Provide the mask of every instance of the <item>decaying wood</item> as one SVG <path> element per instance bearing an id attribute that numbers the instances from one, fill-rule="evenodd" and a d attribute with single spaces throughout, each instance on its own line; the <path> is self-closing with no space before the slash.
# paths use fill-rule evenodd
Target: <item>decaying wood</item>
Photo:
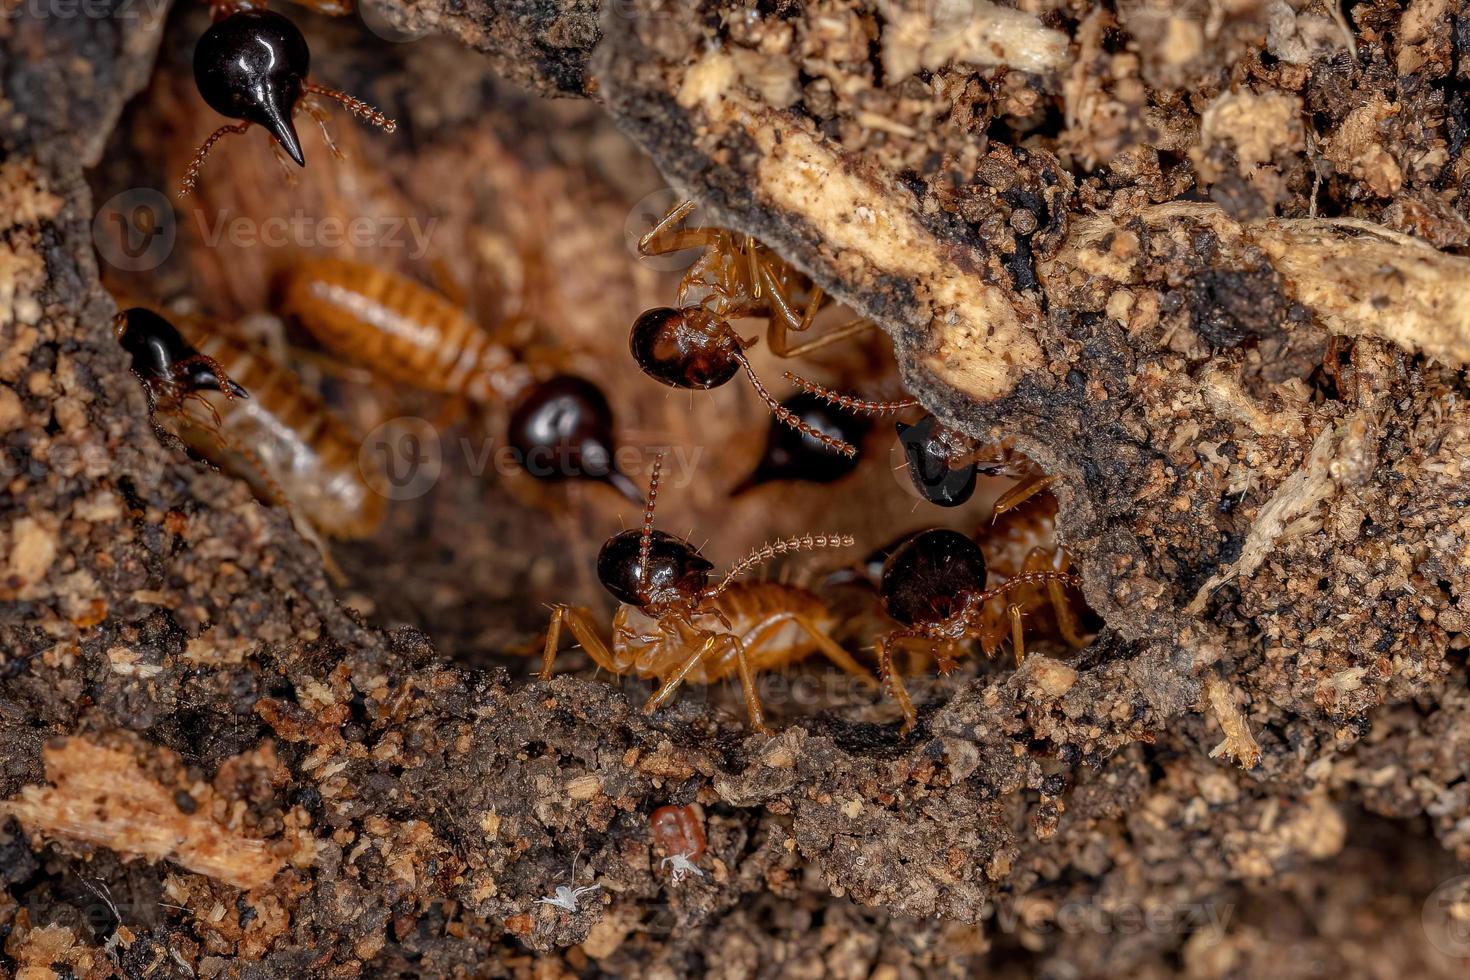
<path id="1" fill-rule="evenodd" d="M 164 785 L 148 773 L 132 751 L 73 738 L 48 746 L 44 753 L 48 786 L 24 786 L 18 796 L 0 803 L 0 814 L 14 817 L 37 838 L 108 848 L 124 857 L 174 861 L 184 867 L 245 890 L 267 884 L 284 863 L 263 842 L 221 825 L 208 807 L 209 797 L 200 802 L 185 788 Z M 156 762 L 164 768 L 175 768 L 178 761 L 165 755 Z"/>

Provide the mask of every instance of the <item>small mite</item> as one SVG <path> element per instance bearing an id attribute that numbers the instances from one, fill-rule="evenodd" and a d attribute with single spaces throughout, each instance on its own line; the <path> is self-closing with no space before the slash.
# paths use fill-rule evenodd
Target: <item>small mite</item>
<path id="1" fill-rule="evenodd" d="M 1029 586 L 1080 588 L 1080 579 L 1067 572 L 1053 569 L 1021 571 L 992 588 L 986 588 L 989 571 L 984 553 L 973 539 L 956 531 L 938 528 L 919 532 L 895 548 L 884 562 L 879 589 L 885 612 L 903 626 L 878 640 L 877 652 L 884 685 L 898 703 L 905 719 L 905 731 L 912 728 L 918 717 L 891 657 L 895 648 L 917 646 L 933 652 L 942 672 L 954 667 L 964 641 L 980 638 L 983 644 L 995 625 L 986 619 L 986 606 L 994 600 Z M 1022 605 L 1014 601 L 1007 606 L 1005 615 L 1017 664 L 1024 658 Z M 986 649 L 995 649 L 992 636 Z"/>
<path id="2" fill-rule="evenodd" d="M 305 156 L 295 127 L 294 114 L 298 108 L 315 118 L 331 151 L 340 156 L 326 128 L 326 112 L 321 100 L 336 101 L 360 118 L 392 134 L 397 124 L 368 104 L 342 92 L 308 81 L 310 53 L 305 37 L 289 18 L 266 9 L 220 6 L 216 8 L 217 21 L 205 32 L 196 46 L 193 65 L 196 85 L 205 102 L 219 114 L 241 122 L 221 126 L 203 142 L 189 165 L 181 185 L 180 196 L 187 196 L 197 186 L 200 169 L 217 142 L 228 134 L 242 134 L 255 124 L 270 132 L 281 152 L 298 166 L 305 166 Z"/>
<path id="3" fill-rule="evenodd" d="M 656 845 L 667 855 L 682 855 L 690 861 L 697 861 L 704 854 L 707 842 L 702 820 L 695 807 L 667 805 L 654 810 L 650 817 L 651 832 Z"/>
<path id="4" fill-rule="evenodd" d="M 776 481 L 799 481 L 823 484 L 835 482 L 855 471 L 860 460 L 833 451 L 828 445 L 784 424 L 775 422 L 770 426 L 764 451 L 754 471 L 732 491 L 732 497 L 765 483 Z M 838 411 L 823 399 L 810 393 L 801 392 L 783 401 L 782 406 L 809 427 L 834 439 L 859 446 L 868 428 L 867 419 Z"/>
<path id="5" fill-rule="evenodd" d="M 689 542 L 653 528 L 662 456 L 655 458 L 642 529 L 631 529 L 613 536 L 603 546 L 597 560 L 598 579 L 620 604 L 614 616 L 611 646 L 601 638 L 592 613 L 583 607 L 554 606 L 544 645 L 541 678 L 551 679 L 563 624 L 597 665 L 616 675 L 633 674 L 658 680 L 661 684 L 643 707 L 650 714 L 669 701 L 683 682 L 708 684 L 734 674 L 739 677 L 752 729 L 768 733 L 754 679 L 756 671 L 778 669 L 817 653 L 870 684 L 874 678 L 828 635 L 838 624 L 836 616 L 817 595 L 799 587 L 771 582 L 736 583 L 735 578 L 778 555 L 820 548 L 852 546 L 853 538 L 843 535 L 805 535 L 765 544 L 734 565 L 716 585 L 708 583 L 714 566 Z"/>
<path id="6" fill-rule="evenodd" d="M 376 376 L 437 393 L 460 396 L 479 403 L 509 404 L 528 389 L 535 379 L 516 351 L 496 341 L 490 332 L 448 299 L 406 277 L 375 266 L 333 258 L 300 261 L 287 275 L 283 305 L 324 347 L 370 370 Z"/>
<path id="7" fill-rule="evenodd" d="M 643 372 L 663 384 L 678 388 L 705 390 L 721 386 L 743 371 L 755 392 L 777 419 L 830 449 L 850 457 L 857 455 L 854 445 L 815 429 L 774 399 L 756 374 L 745 353 L 756 341 L 740 337 L 729 321 L 747 317 L 766 317 L 768 344 L 779 357 L 801 356 L 871 328 L 868 319 L 853 320 L 801 345 L 793 345 L 788 334 L 808 331 L 827 299 L 824 291 L 752 237 L 720 228 L 682 228 L 682 223 L 694 211 L 694 202 L 684 202 L 669 212 L 639 241 L 640 254 L 649 256 L 698 248 L 705 250 L 681 281 L 674 301 L 680 306 L 650 309 L 637 317 L 630 334 L 630 351 Z M 805 305 L 799 308 L 793 298 L 798 289 L 806 293 Z"/>
<path id="8" fill-rule="evenodd" d="M 532 387 L 512 411 L 507 425 L 507 440 L 523 470 L 537 479 L 554 482 L 575 479 L 589 479 L 606 483 L 640 506 L 645 502 L 637 486 L 616 464 L 613 412 L 603 391 L 587 379 L 571 375 L 558 375 Z"/>

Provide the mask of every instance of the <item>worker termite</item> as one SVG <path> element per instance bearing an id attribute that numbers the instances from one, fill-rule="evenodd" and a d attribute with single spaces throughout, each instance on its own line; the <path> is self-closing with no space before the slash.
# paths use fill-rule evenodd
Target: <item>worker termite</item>
<path id="1" fill-rule="evenodd" d="M 1031 460 L 1014 450 L 1006 440 L 990 442 L 974 439 L 940 422 L 934 415 L 927 413 L 914 423 L 895 422 L 895 428 L 913 487 L 921 498 L 940 507 L 958 507 L 972 498 L 980 475 L 1012 478 L 1018 482 L 999 497 L 992 508 L 996 517 L 1013 509 L 1050 486 L 1055 478 L 1042 472 Z M 916 399 L 870 400 L 837 392 L 787 371 L 784 376 L 804 392 L 857 415 L 892 415 L 920 406 Z"/>
<path id="2" fill-rule="evenodd" d="M 282 306 L 324 347 L 364 367 L 378 377 L 441 394 L 460 396 L 474 402 L 508 404 L 527 390 L 535 380 L 531 370 L 517 354 L 446 297 L 400 274 L 372 265 L 333 258 L 312 258 L 296 263 L 286 275 Z"/>
<path id="3" fill-rule="evenodd" d="M 380 526 L 385 514 L 385 499 L 366 482 L 358 457 L 362 440 L 289 370 L 261 350 L 216 333 L 201 335 L 199 347 L 257 394 L 250 402 L 219 404 L 214 434 L 181 431 L 181 438 L 201 455 L 250 483 L 260 498 L 285 508 L 315 531 L 339 540 L 370 536 Z"/>
<path id="4" fill-rule="evenodd" d="M 280 151 L 301 167 L 306 163 L 293 118 L 298 107 L 317 121 L 330 152 L 340 155 L 326 127 L 326 112 L 322 100 L 336 101 L 360 118 L 392 134 L 397 123 L 366 103 L 345 93 L 308 81 L 310 52 L 303 34 L 289 18 L 259 7 L 220 3 L 214 7 L 216 22 L 202 35 L 195 49 L 193 66 L 196 85 L 205 102 L 220 115 L 241 121 L 221 126 L 203 142 L 185 172 L 179 196 L 187 196 L 197 185 L 200 169 L 217 142 L 226 135 L 245 133 L 253 123 L 269 131 Z"/>
<path id="5" fill-rule="evenodd" d="M 1025 567 L 993 587 L 986 588 L 990 570 L 981 547 L 972 538 L 953 530 L 937 528 L 919 532 L 897 546 L 885 560 L 878 589 L 886 613 L 903 626 L 880 638 L 876 648 L 883 682 L 902 710 L 905 730 L 911 729 L 918 717 L 893 660 L 894 648 L 918 646 L 934 655 L 942 672 L 953 668 L 966 641 L 978 640 L 986 654 L 993 656 L 1008 631 L 1018 666 L 1024 657 L 1023 616 L 1026 606 L 1014 600 L 997 616 L 993 601 L 1027 588 L 1041 587 L 1060 615 L 1066 601 L 1061 590 L 1080 588 L 1080 580 L 1069 572 L 1052 568 Z"/>
<path id="6" fill-rule="evenodd" d="M 736 496 L 768 481 L 800 481 L 825 484 L 842 479 L 858 467 L 859 458 L 841 454 L 803 432 L 774 421 L 769 428 L 762 457 L 753 471 L 730 494 Z M 867 419 L 838 411 L 826 401 L 810 393 L 802 392 L 783 400 L 782 405 L 806 425 L 835 439 L 854 445 L 860 444 L 868 428 Z"/>
<path id="7" fill-rule="evenodd" d="M 357 439 L 285 370 L 245 346 L 213 334 L 200 333 L 197 347 L 184 340 L 172 323 L 153 311 L 134 307 L 117 315 L 115 330 L 147 394 L 154 426 L 160 438 L 247 482 L 260 500 L 286 509 L 307 537 L 320 546 L 316 532 L 343 538 L 366 536 L 376 529 L 383 517 L 383 500 L 366 485 L 357 466 Z M 188 411 L 189 402 L 197 402 L 208 415 L 203 418 Z M 250 398 L 237 377 L 256 392 Z M 166 428 L 159 423 L 160 413 L 170 424 Z M 223 400 L 209 398 L 210 393 L 222 394 Z"/>
<path id="8" fill-rule="evenodd" d="M 804 588 L 772 582 L 736 582 L 735 578 L 776 556 L 819 548 L 851 546 L 853 539 L 845 535 L 806 535 L 767 543 L 734 564 L 717 585 L 708 584 L 714 566 L 689 542 L 653 528 L 662 456 L 654 462 L 642 528 L 623 531 L 606 541 L 597 559 L 598 579 L 620 604 L 613 618 L 611 647 L 602 639 L 589 609 L 564 605 L 554 606 L 543 649 L 542 679 L 551 679 L 563 624 L 598 666 L 620 676 L 629 674 L 658 680 L 660 685 L 643 707 L 650 714 L 669 701 L 683 682 L 710 683 L 734 674 L 739 677 L 752 728 L 768 733 L 754 679 L 757 672 L 784 666 L 819 653 L 842 669 L 873 684 L 872 675 L 828 635 L 837 620 L 820 598 Z"/>
<path id="9" fill-rule="evenodd" d="M 854 457 L 855 446 L 810 427 L 771 397 L 744 353 L 756 340 L 741 338 L 729 321 L 747 317 L 765 317 L 768 322 L 767 338 L 772 351 L 783 358 L 807 354 L 870 328 L 870 320 L 855 319 L 802 344 L 793 345 L 789 334 L 807 332 L 828 299 L 822 289 L 751 237 L 720 228 L 680 228 L 696 205 L 687 201 L 670 210 L 639 242 L 640 255 L 653 256 L 697 247 L 705 249 L 679 283 L 674 306 L 647 310 L 636 319 L 630 334 L 630 350 L 643 372 L 661 383 L 676 388 L 706 390 L 723 385 L 743 369 L 754 390 L 778 420 L 836 451 Z M 797 292 L 806 293 L 801 307 L 797 306 Z"/>

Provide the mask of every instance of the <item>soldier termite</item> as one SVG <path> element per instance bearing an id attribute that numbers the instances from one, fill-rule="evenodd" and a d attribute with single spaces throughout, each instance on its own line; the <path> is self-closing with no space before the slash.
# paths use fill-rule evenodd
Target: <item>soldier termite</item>
<path id="1" fill-rule="evenodd" d="M 308 81 L 310 53 L 305 37 L 291 19 L 257 5 L 221 3 L 214 7 L 216 21 L 201 37 L 194 52 L 194 76 L 199 93 L 214 111 L 240 122 L 222 125 L 203 142 L 186 170 L 179 195 L 189 195 L 197 185 L 200 169 L 217 142 L 227 135 L 244 133 L 254 124 L 268 130 L 280 152 L 300 167 L 306 163 L 293 118 L 298 108 L 315 118 L 332 153 L 340 155 L 326 128 L 326 112 L 321 100 L 336 101 L 360 118 L 392 134 L 397 124 L 368 104 L 342 92 Z"/>
<path id="2" fill-rule="evenodd" d="M 370 265 L 330 257 L 300 261 L 287 275 L 282 304 L 321 345 L 383 379 L 474 402 L 511 407 L 507 440 L 530 475 L 547 480 L 586 478 L 604 482 L 636 502 L 643 502 L 631 480 L 617 468 L 612 410 L 603 391 L 586 378 L 563 374 L 540 380 L 519 349 L 502 342 L 499 337 L 522 326 L 524 318 L 518 315 L 490 330 L 444 296 L 400 274 Z"/>

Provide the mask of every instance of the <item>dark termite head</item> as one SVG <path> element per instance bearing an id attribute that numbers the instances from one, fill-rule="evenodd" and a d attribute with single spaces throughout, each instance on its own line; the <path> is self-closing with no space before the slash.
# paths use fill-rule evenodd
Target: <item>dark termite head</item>
<path id="1" fill-rule="evenodd" d="M 603 546 L 597 560 L 597 575 L 606 589 L 621 602 L 640 608 L 670 603 L 698 601 L 705 593 L 713 566 L 693 545 L 682 539 L 653 528 L 662 463 L 661 453 L 654 460 L 641 529 L 630 529 L 613 536 Z"/>
<path id="2" fill-rule="evenodd" d="M 613 536 L 603 546 L 597 559 L 597 574 L 604 587 L 619 601 L 641 608 L 662 601 L 697 598 L 705 589 L 714 566 L 690 543 L 665 532 L 655 530 L 650 534 L 646 557 L 641 556 L 642 531 L 630 529 Z"/>
<path id="3" fill-rule="evenodd" d="M 613 414 L 607 398 L 600 388 L 587 379 L 571 375 L 559 375 L 537 385 L 528 391 L 510 415 L 507 438 L 525 471 L 537 479 L 551 481 L 586 478 L 608 483 L 635 503 L 644 504 L 643 496 L 627 475 L 616 467 Z"/>
<path id="4" fill-rule="evenodd" d="M 630 351 L 645 374 L 670 387 L 706 390 L 726 384 L 742 367 L 739 340 L 725 323 L 700 307 L 693 306 L 679 309 L 665 307 L 648 310 L 637 318 L 630 334 Z"/>
<path id="5" fill-rule="evenodd" d="M 308 74 L 310 55 L 304 36 L 290 19 L 268 10 L 243 10 L 228 15 L 210 27 L 198 41 L 194 57 L 194 74 L 197 87 L 207 104 L 222 115 L 260 125 L 269 131 L 292 160 L 304 167 L 304 156 L 292 117 Z"/>
<path id="6" fill-rule="evenodd" d="M 120 343 L 131 359 L 131 367 L 136 376 L 148 386 L 169 385 L 181 394 L 218 391 L 232 397 L 248 398 L 248 392 L 223 374 L 216 362 L 202 354 L 182 337 L 173 324 L 159 314 L 141 307 L 133 307 L 118 314 L 116 330 Z"/>
<path id="7" fill-rule="evenodd" d="M 951 468 L 951 449 L 945 428 L 932 413 L 913 424 L 896 423 L 897 435 L 905 453 L 910 477 L 914 487 L 925 500 L 943 507 L 959 506 L 971 498 L 977 483 L 977 471 L 974 465 Z"/>
<path id="8" fill-rule="evenodd" d="M 970 596 L 984 593 L 987 577 L 986 561 L 980 547 L 968 536 L 949 529 L 932 529 L 917 533 L 895 548 L 884 563 L 879 591 L 885 608 L 894 619 L 908 626 L 938 624 L 963 611 Z"/>
<path id="9" fill-rule="evenodd" d="M 818 483 L 833 483 L 857 469 L 859 460 L 836 451 L 830 445 L 778 419 L 771 423 L 763 455 L 754 472 L 739 485 L 732 495 L 740 493 L 762 483 L 779 480 L 797 480 Z M 817 394 L 801 392 L 783 401 L 782 406 L 806 427 L 835 440 L 854 445 L 861 442 L 868 428 L 867 419 L 844 412 Z"/>

